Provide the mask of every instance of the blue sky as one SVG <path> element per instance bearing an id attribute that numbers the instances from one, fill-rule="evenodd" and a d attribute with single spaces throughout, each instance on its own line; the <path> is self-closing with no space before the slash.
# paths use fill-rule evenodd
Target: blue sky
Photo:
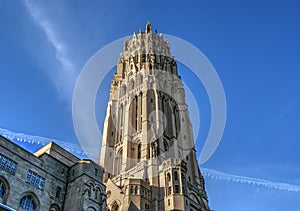
<path id="1" fill-rule="evenodd" d="M 151 20 L 153 27 L 160 32 L 176 36 L 188 41 L 201 50 L 209 59 L 214 66 L 223 84 L 227 102 L 227 121 L 222 141 L 212 158 L 201 167 L 227 173 L 223 178 L 221 173 L 205 170 L 206 186 L 211 208 L 218 211 L 247 211 L 266 210 L 279 211 L 286 210 L 297 211 L 300 206 L 300 188 L 293 191 L 279 188 L 280 184 L 300 186 L 300 141 L 300 88 L 299 39 L 300 5 L 299 1 L 201 1 L 152 1 L 148 2 L 136 1 L 16 1 L 2 0 L 0 10 L 0 25 L 1 29 L 0 50 L 1 85 L 0 128 L 60 140 L 73 144 L 78 144 L 73 126 L 71 110 L 72 94 L 76 78 L 86 62 L 97 50 L 116 39 L 127 36 L 144 27 L 147 20 Z M 193 73 L 183 66 L 179 64 L 181 77 L 196 97 L 201 115 L 201 125 L 196 145 L 199 153 L 209 129 L 210 113 L 208 98 L 200 82 L 193 78 Z M 105 113 L 110 78 L 107 76 L 105 83 L 101 84 L 99 95 L 106 97 L 97 99 L 97 110 L 100 122 Z M 273 185 L 259 185 L 256 179 L 267 181 Z M 30 150 L 34 150 L 35 145 L 26 145 Z"/>

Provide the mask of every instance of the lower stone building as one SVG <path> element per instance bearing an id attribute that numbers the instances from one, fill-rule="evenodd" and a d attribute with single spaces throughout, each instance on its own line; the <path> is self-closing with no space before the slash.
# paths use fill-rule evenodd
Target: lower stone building
<path id="1" fill-rule="evenodd" d="M 62 148 L 53 142 L 51 142 L 33 154 L 29 152 L 0 135 L 0 211 L 4 210 L 33 211 L 78 211 L 84 210 L 93 211 L 105 211 L 105 187 L 102 182 L 103 169 L 97 164 L 90 160 L 82 160 Z"/>

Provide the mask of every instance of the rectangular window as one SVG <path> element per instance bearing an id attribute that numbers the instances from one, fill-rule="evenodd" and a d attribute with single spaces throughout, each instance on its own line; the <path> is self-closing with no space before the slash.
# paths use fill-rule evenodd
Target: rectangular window
<path id="1" fill-rule="evenodd" d="M 39 175 L 35 173 L 30 170 L 28 172 L 25 180 L 26 182 L 31 184 L 37 188 L 42 190 L 44 189 L 44 185 L 45 179 Z"/>
<path id="2" fill-rule="evenodd" d="M 0 168 L 4 170 L 5 171 L 10 172 L 8 173 L 14 174 L 15 172 L 16 167 L 17 163 L 12 160 L 1 154 L 0 155 Z"/>

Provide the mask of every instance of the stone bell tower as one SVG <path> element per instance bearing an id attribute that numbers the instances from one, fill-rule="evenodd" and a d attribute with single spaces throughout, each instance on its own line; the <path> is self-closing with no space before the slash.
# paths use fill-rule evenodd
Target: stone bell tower
<path id="1" fill-rule="evenodd" d="M 197 163 L 191 122 L 189 116 L 188 107 L 185 101 L 185 94 L 183 85 L 173 56 L 171 56 L 169 43 L 162 35 L 152 31 L 152 26 L 148 21 L 145 31 L 140 30 L 139 34 L 134 33 L 132 37 L 127 39 L 124 44 L 124 49 L 120 56 L 110 90 L 110 94 L 104 126 L 102 146 L 99 163 L 105 169 L 103 180 L 107 187 L 107 210 L 114 211 L 118 210 L 125 211 L 130 210 L 169 211 L 173 210 L 206 211 L 210 210 L 202 176 Z"/>

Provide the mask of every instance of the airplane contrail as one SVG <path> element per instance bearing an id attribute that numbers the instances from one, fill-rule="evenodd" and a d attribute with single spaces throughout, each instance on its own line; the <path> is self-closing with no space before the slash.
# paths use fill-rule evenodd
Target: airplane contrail
<path id="1" fill-rule="evenodd" d="M 226 181 L 238 183 L 242 183 L 256 186 L 263 187 L 269 189 L 274 189 L 288 191 L 296 192 L 300 192 L 300 186 L 295 185 L 286 183 L 278 182 L 271 181 L 262 179 L 249 177 L 236 175 L 230 174 L 215 170 L 201 167 L 201 171 L 204 177 L 211 178 L 213 179 Z"/>
<path id="2" fill-rule="evenodd" d="M 216 170 L 202 167 L 200 167 L 203 177 L 224 181 L 247 184 L 251 185 L 265 188 L 270 189 L 274 189 L 286 191 L 296 192 L 300 192 L 300 186 L 295 185 L 281 182 L 276 182 L 262 179 L 243 176 L 235 175 Z M 39 145 L 43 146 L 47 144 L 52 141 L 63 147 L 63 148 L 72 153 L 74 153 L 79 156 L 86 156 L 82 149 L 80 145 L 48 138 L 20 133 L 13 132 L 2 128 L 0 128 L 0 135 L 12 141 L 17 144 L 21 142 L 27 143 L 35 145 Z"/>

